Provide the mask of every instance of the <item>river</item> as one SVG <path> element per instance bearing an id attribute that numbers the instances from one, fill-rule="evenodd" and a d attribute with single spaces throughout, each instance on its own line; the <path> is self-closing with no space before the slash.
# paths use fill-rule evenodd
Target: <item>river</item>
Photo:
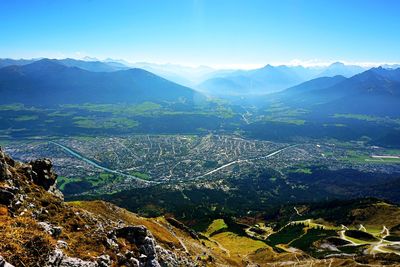
<path id="1" fill-rule="evenodd" d="M 53 141 L 49 141 L 49 143 L 53 144 L 61 148 L 73 156 L 93 166 L 106 172 L 107 172 L 123 176 L 132 179 L 139 180 L 143 182 L 150 183 L 156 183 L 158 182 L 152 181 L 150 181 L 131 175 L 115 170 L 110 169 L 106 167 L 102 166 L 91 160 L 81 155 L 67 147 L 59 143 Z"/>

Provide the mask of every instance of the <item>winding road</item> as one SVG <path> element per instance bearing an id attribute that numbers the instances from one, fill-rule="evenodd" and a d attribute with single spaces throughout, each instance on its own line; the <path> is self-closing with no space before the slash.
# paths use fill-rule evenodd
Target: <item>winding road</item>
<path id="1" fill-rule="evenodd" d="M 221 166 L 202 175 L 198 178 L 204 177 L 219 171 L 230 166 L 238 163 L 254 161 L 254 160 L 265 159 L 273 156 L 283 151 L 293 147 L 298 146 L 298 144 L 294 145 L 291 145 L 275 151 L 265 156 L 258 157 L 251 159 L 240 159 L 233 161 Z"/>

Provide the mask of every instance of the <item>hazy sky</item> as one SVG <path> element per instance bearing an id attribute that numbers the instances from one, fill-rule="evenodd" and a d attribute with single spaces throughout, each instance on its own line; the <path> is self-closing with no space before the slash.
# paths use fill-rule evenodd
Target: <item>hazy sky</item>
<path id="1" fill-rule="evenodd" d="M 329 62 L 339 60 L 350 62 L 400 62 L 400 1 L 380 0 L 304 0 L 300 1 L 290 0 L 158 0 L 102 0 L 25 0 L 0 0 L 0 57 L 26 58 L 39 57 L 79 57 L 83 56 L 121 58 L 133 62 L 140 61 L 194 65 L 229 66 L 246 66 L 296 62 Z"/>

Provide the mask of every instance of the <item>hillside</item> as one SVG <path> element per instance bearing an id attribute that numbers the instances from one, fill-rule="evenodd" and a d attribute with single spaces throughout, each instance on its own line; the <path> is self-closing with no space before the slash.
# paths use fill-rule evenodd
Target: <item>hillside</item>
<path id="1" fill-rule="evenodd" d="M 0 70 L 0 92 L 2 96 L 0 104 L 19 103 L 34 105 L 47 105 L 91 103 L 139 103 L 145 101 L 152 101 L 156 102 L 169 101 L 194 102 L 203 97 L 191 89 L 174 83 L 141 69 L 132 69 L 109 72 L 93 72 L 74 67 L 68 67 L 55 60 L 43 59 L 30 64 L 18 66 L 16 65 L 5 67 Z"/>
<path id="2" fill-rule="evenodd" d="M 287 104 L 298 107 L 315 110 L 322 114 L 331 113 L 349 113 L 390 116 L 399 115 L 399 111 L 398 106 L 400 102 L 400 69 L 386 69 L 380 68 L 374 68 L 348 78 L 337 76 L 329 78 L 319 78 L 309 81 L 288 89 L 272 96 Z"/>
<path id="3" fill-rule="evenodd" d="M 64 203 L 62 194 L 55 188 L 57 175 L 51 169 L 52 165 L 49 160 L 37 160 L 27 164 L 16 162 L 0 151 L 0 241 L 0 263 L 4 260 L 16 266 L 161 266 L 192 266 L 205 264 L 211 259 L 217 257 L 210 250 L 202 246 L 199 240 L 192 237 L 186 232 L 171 225 L 164 218 L 145 219 L 108 203 L 99 201 Z M 228 259 L 219 256 L 219 261 L 223 263 Z"/>
<path id="4" fill-rule="evenodd" d="M 296 262 L 301 266 L 313 264 L 320 266 L 355 266 L 384 263 L 391 267 L 398 259 L 394 253 L 378 254 L 374 257 L 366 255 L 362 252 L 367 246 L 351 248 L 356 258 L 330 251 L 325 244 L 342 249 L 336 231 L 335 221 L 331 221 L 325 216 L 327 205 L 319 206 L 320 214 L 325 220 L 292 221 L 286 227 L 273 229 L 263 223 L 250 226 L 244 231 L 237 227 L 244 227 L 252 218 L 243 217 L 241 224 L 226 218 L 214 220 L 209 226 L 197 232 L 171 217 L 144 218 L 106 202 L 100 201 L 78 201 L 67 203 L 63 201 L 63 196 L 56 188 L 56 175 L 52 170 L 52 162 L 46 159 L 37 160 L 26 163 L 17 162 L 0 151 L 0 249 L 0 263 L 4 266 L 68 266 L 72 267 L 105 266 L 244 266 L 278 264 L 282 266 L 290 266 Z M 393 220 L 390 225 L 392 238 L 397 238 L 398 219 L 400 213 L 397 207 L 380 203 L 382 208 L 377 208 L 373 205 L 352 206 L 350 212 L 354 218 L 349 227 L 356 223 L 364 223 L 367 228 L 386 222 L 385 217 L 390 216 Z M 376 239 L 368 233 L 361 234 L 354 229 L 343 234 L 345 239 L 349 236 L 355 236 L 352 240 L 365 237 Z M 317 207 L 297 206 L 305 220 Z M 396 252 L 396 247 L 390 247 L 388 238 L 381 247 Z M 299 241 L 289 241 L 294 239 L 299 225 Z M 315 255 L 315 249 L 324 250 Z M 373 217 L 380 217 L 379 221 L 374 221 Z M 284 233 L 290 230 L 290 236 Z M 303 246 L 308 243 L 309 249 Z M 319 233 L 319 237 L 314 236 Z"/>
<path id="5" fill-rule="evenodd" d="M 312 97 L 315 90 L 320 90 L 324 89 L 329 88 L 347 79 L 342 76 L 338 75 L 333 77 L 323 77 L 310 80 L 295 86 L 289 88 L 281 92 L 275 94 L 274 96 L 282 97 L 289 102 L 289 98 L 293 98 L 290 100 L 294 103 L 298 103 L 304 100 L 308 100 L 308 98 Z"/>

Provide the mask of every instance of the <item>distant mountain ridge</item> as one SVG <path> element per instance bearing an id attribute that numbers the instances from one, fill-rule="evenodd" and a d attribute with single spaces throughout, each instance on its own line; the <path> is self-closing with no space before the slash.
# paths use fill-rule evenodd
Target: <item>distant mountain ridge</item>
<path id="1" fill-rule="evenodd" d="M 3 58 L 5 59 L 0 59 L 0 68 L 1 68 L 13 65 L 24 65 L 32 63 L 35 61 L 39 60 L 41 59 L 15 59 Z"/>
<path id="2" fill-rule="evenodd" d="M 200 94 L 189 88 L 171 82 L 147 71 L 140 69 L 133 69 L 121 70 L 110 72 L 97 72 L 85 70 L 77 67 L 68 66 L 57 60 L 43 59 L 26 65 L 13 65 L 6 67 L 0 69 L 0 92 L 2 96 L 0 100 L 2 104 L 19 102 L 20 103 L 36 105 L 49 105 L 83 103 L 117 103 L 122 102 L 127 103 L 132 103 L 144 101 L 186 101 L 190 103 L 203 97 Z"/>
<path id="3" fill-rule="evenodd" d="M 126 70 L 131 68 L 123 64 L 116 62 L 108 62 L 94 61 L 90 61 L 78 60 L 70 58 L 66 58 L 66 59 L 57 60 L 57 62 L 59 62 L 66 66 L 73 67 L 77 67 L 86 70 L 96 72 L 109 72 L 121 70 Z"/>
<path id="4" fill-rule="evenodd" d="M 341 76 L 319 78 L 306 82 L 283 91 L 273 96 L 290 105 L 300 106 L 306 108 L 317 108 L 322 112 L 339 113 L 343 112 L 348 113 L 353 113 L 381 115 L 400 115 L 400 68 L 396 69 L 385 69 L 381 67 L 376 67 L 348 78 Z"/>
<path id="5" fill-rule="evenodd" d="M 205 81 L 198 86 L 199 89 L 211 95 L 217 95 L 219 96 L 230 95 L 263 94 L 268 93 L 275 92 L 294 85 L 304 81 L 294 69 L 286 66 L 280 66 L 276 67 L 269 65 L 267 65 L 262 68 L 251 70 L 240 70 L 229 73 L 217 75 L 214 77 Z"/>
<path id="6" fill-rule="evenodd" d="M 267 65 L 258 69 L 243 71 L 235 71 L 216 75 L 212 78 L 205 81 L 197 86 L 200 90 L 211 95 L 223 96 L 226 95 L 241 95 L 252 94 L 259 95 L 272 93 L 281 91 L 285 89 L 315 78 L 326 77 L 333 77 L 338 75 L 346 77 L 350 77 L 366 70 L 366 68 L 353 65 L 347 65 L 337 62 L 325 67 L 316 67 L 288 66 L 284 65 L 276 66 Z"/>
<path id="7" fill-rule="evenodd" d="M 89 71 L 98 72 L 109 72 L 134 68 L 138 68 L 146 70 L 171 81 L 186 86 L 193 86 L 203 80 L 208 78 L 213 74 L 220 72 L 207 66 L 191 67 L 174 64 L 160 64 L 141 62 L 132 63 L 122 60 L 108 58 L 104 60 L 100 60 L 96 58 L 86 57 L 82 59 L 67 58 L 63 59 L 51 59 L 66 66 L 73 67 L 78 67 Z M 11 59 L 7 58 L 1 59 L 0 57 L 0 68 L 12 65 L 26 65 L 42 59 L 43 58 L 33 59 Z"/>
<path id="8" fill-rule="evenodd" d="M 129 69 L 130 67 L 121 63 L 117 62 L 104 62 L 97 60 L 89 59 L 91 60 L 81 60 L 70 58 L 63 59 L 49 59 L 56 62 L 69 67 L 77 67 L 86 70 L 96 72 L 109 72 Z M 17 60 L 13 59 L 0 59 L 0 68 L 9 66 L 16 65 L 20 66 L 29 64 L 37 61 L 44 60 L 42 59 L 28 59 L 30 60 L 22 59 Z"/>
<path id="9" fill-rule="evenodd" d="M 263 94 L 271 93 L 283 90 L 309 80 L 321 77 L 332 77 L 340 75 L 348 78 L 369 69 L 366 67 L 336 62 L 328 66 L 313 66 L 309 67 L 303 66 L 278 65 L 278 66 L 267 65 L 261 68 L 248 70 L 232 69 L 217 69 L 205 66 L 192 67 L 175 64 L 159 64 L 144 62 L 131 63 L 123 60 L 108 58 L 104 60 L 100 60 L 96 58 L 86 57 L 80 60 L 71 58 L 59 59 L 53 59 L 66 66 L 75 67 L 95 72 L 110 72 L 132 68 L 141 68 L 169 80 L 182 85 L 197 89 L 211 95 L 221 96 L 230 95 Z M 12 65 L 25 65 L 41 59 L 0 59 L 0 68 Z M 386 64 L 382 67 L 392 69 L 400 67 L 394 64 Z"/>
<path id="10" fill-rule="evenodd" d="M 355 65 L 345 65 L 344 63 L 340 62 L 335 62 L 330 65 L 317 75 L 317 77 L 331 77 L 339 75 L 342 76 L 346 77 L 350 77 L 360 73 L 366 70 L 367 68 Z"/>

